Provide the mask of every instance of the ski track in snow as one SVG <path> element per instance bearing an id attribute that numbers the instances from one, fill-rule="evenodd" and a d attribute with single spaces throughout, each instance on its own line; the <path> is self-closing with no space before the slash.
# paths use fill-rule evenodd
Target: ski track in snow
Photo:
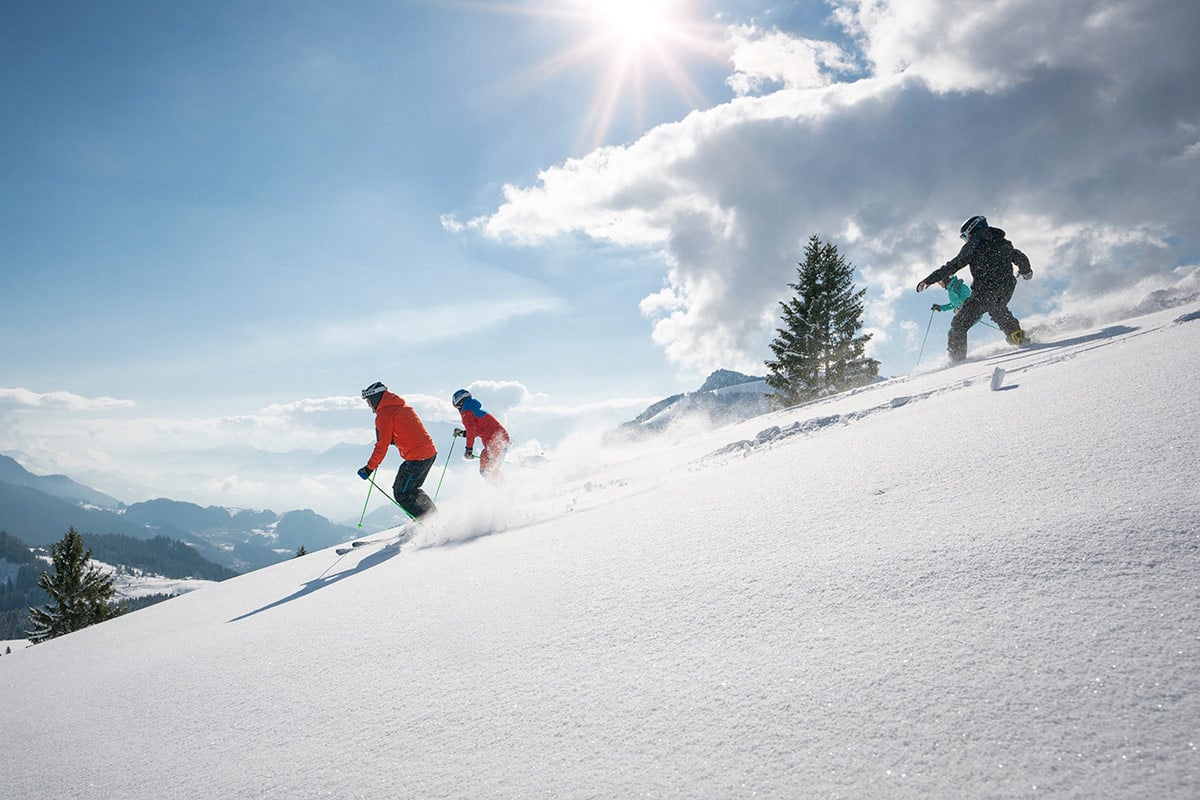
<path id="1" fill-rule="evenodd" d="M 985 363 L 988 367 L 988 374 L 965 378 L 949 386 L 909 395 L 899 394 L 887 401 L 859 411 L 821 416 L 796 421 L 786 427 L 775 425 L 759 431 L 753 439 L 742 439 L 726 445 L 705 456 L 706 460 L 734 454 L 746 455 L 752 451 L 773 445 L 792 436 L 815 433 L 832 425 L 849 424 L 867 417 L 946 393 L 968 389 L 990 380 L 991 370 L 1003 364 L 1008 384 L 1004 390 L 1017 388 L 1011 385 L 1012 378 L 1026 372 L 1070 360 L 1087 351 L 1112 345 L 1118 338 L 1145 334 L 1150 332 L 1124 326 L 1113 326 L 1097 333 L 1056 342 L 1051 341 L 984 357 L 977 356 L 965 363 Z M 868 391 L 876 393 L 883 388 L 902 385 L 912 379 L 910 375 L 841 394 L 845 399 Z M 824 405 L 828 400 L 817 400 L 779 412 L 788 415 L 806 407 Z M 1176 322 L 1187 319 L 1181 316 Z"/>

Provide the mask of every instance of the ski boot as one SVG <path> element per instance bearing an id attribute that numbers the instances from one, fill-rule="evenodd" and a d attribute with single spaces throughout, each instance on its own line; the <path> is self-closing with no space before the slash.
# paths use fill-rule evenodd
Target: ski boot
<path id="1" fill-rule="evenodd" d="M 1022 329 L 1018 329 L 1008 334 L 1007 338 L 1010 344 L 1020 347 L 1029 345 L 1029 341 L 1026 333 Z"/>

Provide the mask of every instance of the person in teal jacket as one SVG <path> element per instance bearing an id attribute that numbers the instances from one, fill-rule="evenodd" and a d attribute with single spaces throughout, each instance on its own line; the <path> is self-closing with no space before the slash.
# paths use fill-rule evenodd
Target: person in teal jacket
<path id="1" fill-rule="evenodd" d="M 932 311 L 958 311 L 966 300 L 971 294 L 971 290 L 959 276 L 953 276 L 938 283 L 949 292 L 949 302 L 941 305 L 935 303 L 932 307 Z"/>

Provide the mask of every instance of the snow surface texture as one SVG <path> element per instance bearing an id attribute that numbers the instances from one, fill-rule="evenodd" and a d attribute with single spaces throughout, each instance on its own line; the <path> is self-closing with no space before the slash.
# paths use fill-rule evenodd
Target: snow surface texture
<path id="1" fill-rule="evenodd" d="M 677 796 L 695 798 L 1195 798 L 1200 784 L 1200 497 L 1195 479 L 1200 442 L 1200 322 L 1177 309 L 1021 350 L 1006 349 L 697 436 L 563 456 L 539 470 L 511 471 L 506 491 L 477 490 L 401 546 L 378 544 L 338 557 L 329 549 L 236 578 L 1 659 L 0 784 L 12 798 L 608 798 Z M 1007 371 L 1000 391 L 988 386 L 996 365 Z"/>

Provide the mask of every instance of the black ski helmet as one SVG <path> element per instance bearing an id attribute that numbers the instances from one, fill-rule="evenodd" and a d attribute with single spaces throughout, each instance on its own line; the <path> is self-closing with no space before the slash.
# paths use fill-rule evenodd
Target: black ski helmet
<path id="1" fill-rule="evenodd" d="M 361 391 L 362 396 L 373 409 L 376 407 L 387 388 L 383 383 L 377 381 Z"/>
<path id="2" fill-rule="evenodd" d="M 975 215 L 965 221 L 960 229 L 960 237 L 965 241 L 969 240 L 972 232 L 978 228 L 987 227 L 987 219 L 982 215 Z"/>
<path id="3" fill-rule="evenodd" d="M 461 408 L 462 405 L 466 400 L 471 398 L 471 394 L 465 389 L 460 389 L 453 394 L 452 403 L 455 408 Z"/>

